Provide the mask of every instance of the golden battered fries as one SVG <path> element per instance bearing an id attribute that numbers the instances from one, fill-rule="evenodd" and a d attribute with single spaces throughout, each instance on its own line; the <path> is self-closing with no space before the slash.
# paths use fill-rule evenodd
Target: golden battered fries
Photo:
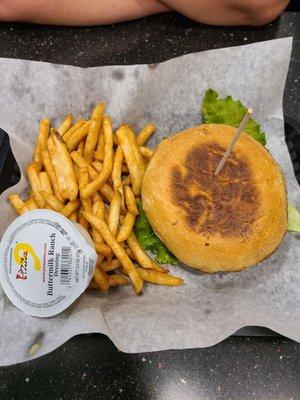
<path id="1" fill-rule="evenodd" d="M 64 207 L 64 203 L 53 195 L 45 191 L 40 191 L 40 193 L 46 203 L 54 210 L 58 212 L 62 212 L 61 211 Z"/>
<path id="2" fill-rule="evenodd" d="M 151 124 L 147 124 L 138 135 L 137 138 L 137 142 L 139 146 L 143 146 L 148 140 L 151 135 L 155 132 L 155 125 L 150 123 Z"/>
<path id="3" fill-rule="evenodd" d="M 50 129 L 50 120 L 48 119 L 44 119 L 40 121 L 38 138 L 37 140 L 33 158 L 34 163 L 35 162 L 39 170 L 42 166 L 42 151 L 46 149 L 47 141 L 49 135 Z"/>
<path id="4" fill-rule="evenodd" d="M 76 147 L 81 141 L 83 139 L 87 136 L 89 129 L 90 122 L 85 122 L 81 127 L 73 132 L 69 137 L 65 139 L 69 151 L 73 151 Z"/>
<path id="5" fill-rule="evenodd" d="M 129 171 L 132 185 L 132 189 L 135 195 L 139 197 L 141 189 L 142 182 L 145 170 L 145 163 L 141 154 L 136 138 L 132 129 L 127 125 L 123 123 L 116 133 L 126 161 Z"/>
<path id="6" fill-rule="evenodd" d="M 49 153 L 47 149 L 44 149 L 42 153 L 42 159 L 44 168 L 48 175 L 54 194 L 58 199 L 62 200 L 62 199 L 59 192 L 58 184 L 57 180 Z"/>
<path id="7" fill-rule="evenodd" d="M 116 191 L 115 192 L 112 201 L 109 208 L 108 223 L 108 227 L 115 237 L 118 229 L 120 213 L 121 203 L 121 196 L 120 192 Z"/>
<path id="8" fill-rule="evenodd" d="M 129 283 L 128 279 L 122 275 L 116 274 L 110 274 L 112 275 L 108 275 L 107 278 L 109 286 L 117 286 L 127 284 Z"/>
<path id="9" fill-rule="evenodd" d="M 33 191 L 33 195 L 37 204 L 38 204 L 39 208 L 43 208 L 45 204 L 45 202 L 43 198 L 40 193 L 41 189 L 41 187 L 37 171 L 37 167 L 35 163 L 32 163 L 28 165 L 27 170 L 28 178 Z"/>
<path id="10" fill-rule="evenodd" d="M 42 190 L 48 193 L 53 194 L 52 186 L 51 185 L 47 172 L 44 171 L 39 173 L 39 177 L 40 185 Z"/>
<path id="11" fill-rule="evenodd" d="M 93 278 L 96 283 L 100 289 L 102 291 L 107 292 L 109 288 L 108 278 L 106 273 L 102 269 L 99 265 L 95 269 Z"/>
<path id="12" fill-rule="evenodd" d="M 154 151 L 144 145 L 155 130 L 154 124 L 148 124 L 136 135 L 129 125 L 123 124 L 114 134 L 110 117 L 104 115 L 105 103 L 99 103 L 93 110 L 89 120 L 80 119 L 73 125 L 73 114 L 67 115 L 57 130 L 53 129 L 49 119 L 41 120 L 32 162 L 28 165 L 27 171 L 31 189 L 28 199 L 23 201 L 18 194 L 12 194 L 7 197 L 18 214 L 39 208 L 52 210 L 60 213 L 73 222 L 77 222 L 90 233 L 98 256 L 98 262 L 89 288 L 99 289 L 103 292 L 107 292 L 109 288 L 132 283 L 134 289 L 137 294 L 141 293 L 144 282 L 173 286 L 181 285 L 182 280 L 169 274 L 167 270 L 152 260 L 141 247 L 134 233 L 134 222 L 139 213 L 136 201 L 140 194 L 143 177 L 147 165 Z"/>
<path id="13" fill-rule="evenodd" d="M 121 181 L 122 170 L 123 158 L 124 158 L 122 149 L 119 145 L 116 150 L 115 154 L 112 172 L 112 178 L 114 189 L 114 190 L 118 190 L 120 191 L 122 187 L 122 179 Z"/>
<path id="14" fill-rule="evenodd" d="M 38 206 L 35 200 L 34 201 L 34 197 L 33 199 L 32 197 L 28 199 L 25 204 L 28 209 L 31 210 L 38 209 Z"/>
<path id="15" fill-rule="evenodd" d="M 120 243 L 126 241 L 133 229 L 134 224 L 136 216 L 136 215 L 129 211 L 127 212 L 122 225 L 120 229 L 119 233 L 117 237 L 117 242 Z"/>
<path id="16" fill-rule="evenodd" d="M 94 109 L 92 113 L 91 119 L 88 132 L 86 139 L 84 150 L 84 156 L 88 163 L 91 163 L 94 157 L 94 153 L 98 140 L 103 114 L 105 109 L 105 104 L 103 103 L 99 103 Z"/>
<path id="17" fill-rule="evenodd" d="M 147 269 L 139 268 L 137 268 L 138 273 L 143 280 L 154 284 L 170 286 L 177 286 L 182 285 L 183 281 L 182 279 L 169 274 L 164 273 Z"/>
<path id="18" fill-rule="evenodd" d="M 151 149 L 147 147 L 141 146 L 140 149 L 140 151 L 143 157 L 148 161 L 151 159 L 154 153 L 155 152 Z"/>
<path id="19" fill-rule="evenodd" d="M 136 204 L 136 200 L 132 190 L 129 185 L 127 185 L 124 187 L 125 195 L 125 199 L 127 208 L 132 214 L 137 215 L 139 214 L 138 209 Z"/>
<path id="20" fill-rule="evenodd" d="M 105 138 L 104 151 L 104 155 L 103 168 L 101 172 L 97 178 L 93 181 L 85 186 L 81 191 L 81 195 L 83 198 L 87 198 L 93 195 L 93 193 L 100 189 L 109 178 L 112 170 L 113 164 L 113 135 L 111 123 L 111 119 L 104 115 L 102 122 L 104 138 Z"/>
<path id="21" fill-rule="evenodd" d="M 69 152 L 65 143 L 59 134 L 52 128 L 48 142 L 48 149 L 51 159 L 58 185 L 59 192 L 62 199 L 68 199 L 72 201 L 76 199 L 78 192 L 78 187 L 74 169 L 72 161 Z"/>
<path id="22" fill-rule="evenodd" d="M 73 133 L 74 132 L 85 124 L 88 121 L 83 120 L 79 120 L 63 134 L 63 138 L 66 142 L 68 139 Z"/>
<path id="23" fill-rule="evenodd" d="M 128 274 L 133 284 L 136 293 L 138 294 L 141 292 L 143 285 L 143 281 L 137 272 L 136 268 L 128 256 L 125 251 L 116 241 L 113 235 L 104 221 L 101 220 L 92 214 L 91 213 L 83 212 L 83 214 L 87 221 L 99 231 L 103 238 L 106 243 L 110 246 L 114 253 L 116 257 L 117 257 Z"/>
<path id="24" fill-rule="evenodd" d="M 113 271 L 121 267 L 121 264 L 119 260 L 117 259 L 113 259 L 109 262 L 107 261 L 103 261 L 101 264 L 102 269 L 107 272 L 109 271 Z"/>
<path id="25" fill-rule="evenodd" d="M 70 128 L 72 124 L 73 119 L 73 115 L 72 114 L 68 114 L 57 130 L 58 131 L 60 135 L 64 135 Z"/>
<path id="26" fill-rule="evenodd" d="M 132 252 L 135 258 L 138 262 L 143 268 L 150 269 L 158 271 L 165 273 L 169 271 L 162 267 L 157 264 L 149 257 L 147 255 L 140 246 L 138 241 L 134 233 L 132 231 L 131 233 L 127 239 L 127 244 L 129 248 Z"/>
<path id="27" fill-rule="evenodd" d="M 68 217 L 75 211 L 79 208 L 81 204 L 79 199 L 76 199 L 73 201 L 68 202 L 60 212 L 66 217 Z"/>
<path id="28" fill-rule="evenodd" d="M 18 194 L 12 194 L 8 196 L 8 198 L 12 205 L 14 207 L 18 214 L 22 214 L 29 210 L 29 209 L 25 202 L 20 198 Z"/>

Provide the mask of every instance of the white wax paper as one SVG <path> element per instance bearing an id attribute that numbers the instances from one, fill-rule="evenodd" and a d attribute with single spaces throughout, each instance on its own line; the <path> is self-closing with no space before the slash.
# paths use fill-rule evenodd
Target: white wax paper
<path id="1" fill-rule="evenodd" d="M 106 101 L 108 114 L 113 117 L 115 126 L 126 120 L 138 130 L 151 121 L 157 125 L 157 132 L 151 144 L 156 145 L 162 137 L 201 123 L 200 106 L 205 90 L 211 86 L 223 96 L 229 94 L 255 110 L 255 117 L 268 135 L 268 148 L 282 167 L 287 180 L 290 201 L 300 200 L 300 191 L 294 175 L 284 137 L 282 107 L 283 91 L 289 64 L 292 42 L 291 37 L 237 47 L 214 50 L 182 56 L 157 65 L 113 66 L 83 69 L 76 67 L 10 59 L 0 59 L 0 126 L 9 134 L 13 151 L 23 172 L 31 158 L 40 119 L 47 116 L 57 122 L 70 112 L 79 117 L 87 117 L 95 104 L 101 100 Z M 17 310 L 0 292 L 0 366 L 29 360 L 28 350 L 37 340 L 41 345 L 34 357 L 50 352 L 76 334 L 92 332 L 100 332 L 108 335 L 119 349 L 126 352 L 138 352 L 211 346 L 227 337 L 243 326 L 250 325 L 264 326 L 295 340 L 300 340 L 300 238 L 288 232 L 278 251 L 263 263 L 239 273 L 204 274 L 187 268 L 170 267 L 171 271 L 184 278 L 185 285 L 174 288 L 145 285 L 143 296 L 136 296 L 131 287 L 118 288 L 105 295 L 93 290 L 86 293 L 64 313 L 48 319 L 30 317 Z M 28 185 L 24 174 L 19 184 L 2 194 L 0 201 L 0 237 L 16 215 L 6 200 L 8 192 L 20 192 Z"/>

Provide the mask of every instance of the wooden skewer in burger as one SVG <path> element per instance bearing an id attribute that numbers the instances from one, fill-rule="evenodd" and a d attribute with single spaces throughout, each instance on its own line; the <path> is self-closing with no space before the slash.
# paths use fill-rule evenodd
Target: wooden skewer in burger
<path id="1" fill-rule="evenodd" d="M 277 248 L 285 235 L 287 224 L 287 204 L 285 178 L 280 167 L 265 148 L 243 131 L 246 124 L 253 110 L 249 108 L 238 130 L 223 124 L 203 124 L 176 134 L 164 140 L 159 146 L 151 160 L 144 176 L 142 191 L 142 203 L 148 219 L 156 233 L 181 262 L 206 272 L 227 271 L 238 271 L 261 262 L 271 255 Z"/>

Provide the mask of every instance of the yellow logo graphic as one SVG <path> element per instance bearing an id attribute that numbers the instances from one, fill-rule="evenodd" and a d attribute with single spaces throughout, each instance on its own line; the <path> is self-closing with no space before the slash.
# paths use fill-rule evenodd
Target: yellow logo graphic
<path id="1" fill-rule="evenodd" d="M 15 261 L 19 266 L 20 267 L 16 275 L 16 279 L 27 279 L 27 266 L 28 256 L 29 254 L 32 258 L 34 263 L 34 269 L 38 272 L 41 268 L 41 263 L 34 250 L 29 244 L 25 243 L 18 243 L 15 247 L 13 252 L 13 256 Z"/>

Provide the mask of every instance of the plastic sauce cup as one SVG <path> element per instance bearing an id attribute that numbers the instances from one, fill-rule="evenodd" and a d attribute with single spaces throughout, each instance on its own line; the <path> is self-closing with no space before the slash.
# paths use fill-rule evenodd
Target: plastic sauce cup
<path id="1" fill-rule="evenodd" d="M 97 260 L 97 256 L 90 235 L 78 224 L 72 222 L 57 212 L 42 209 L 27 212 L 14 220 L 4 234 L 0 246 L 0 283 L 7 296 L 15 306 L 27 314 L 39 317 L 48 317 L 58 314 L 68 307 L 85 291 L 91 280 Z"/>

